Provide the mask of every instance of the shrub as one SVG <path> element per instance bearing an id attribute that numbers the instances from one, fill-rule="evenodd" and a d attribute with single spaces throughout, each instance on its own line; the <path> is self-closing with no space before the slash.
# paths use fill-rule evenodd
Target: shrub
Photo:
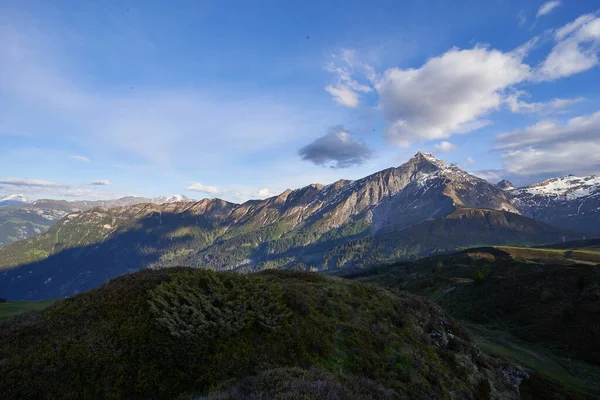
<path id="1" fill-rule="evenodd" d="M 444 264 L 441 260 L 439 261 L 438 261 L 436 265 L 436 269 L 438 272 L 442 272 L 444 269 Z"/>
<path id="2" fill-rule="evenodd" d="M 282 301 L 282 289 L 277 285 L 235 274 L 219 274 L 213 271 L 206 271 L 202 273 L 189 272 L 178 275 L 172 280 L 161 284 L 149 292 L 149 306 L 157 324 L 169 332 L 175 339 L 194 340 L 200 338 L 225 338 L 238 331 L 254 324 L 267 331 L 274 331 L 283 324 L 289 313 Z"/>
<path id="3" fill-rule="evenodd" d="M 481 283 L 485 279 L 485 275 L 481 270 L 477 270 L 479 271 L 476 271 L 474 279 L 476 283 Z"/>

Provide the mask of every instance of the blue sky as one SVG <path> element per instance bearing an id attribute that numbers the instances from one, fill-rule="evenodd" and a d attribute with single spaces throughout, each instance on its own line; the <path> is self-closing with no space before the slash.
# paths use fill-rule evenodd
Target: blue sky
<path id="1" fill-rule="evenodd" d="M 555 175 L 600 173 L 600 13 L 594 1 L 412 1 L 367 2 L 195 1 L 4 1 L 0 5 L 0 195 L 18 192 L 33 198 L 111 198 L 129 194 L 152 196 L 182 193 L 194 198 L 219 197 L 236 202 L 266 196 L 312 183 L 329 183 L 341 178 L 354 179 L 404 162 L 420 149 L 493 181 L 507 177 L 520 186 Z"/>

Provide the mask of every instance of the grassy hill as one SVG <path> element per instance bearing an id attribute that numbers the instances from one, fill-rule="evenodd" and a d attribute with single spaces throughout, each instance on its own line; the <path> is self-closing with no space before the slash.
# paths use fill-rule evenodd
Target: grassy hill
<path id="1" fill-rule="evenodd" d="M 395 290 L 404 290 L 424 295 L 435 301 L 452 316 L 466 323 L 476 335 L 482 347 L 493 354 L 507 357 L 559 381 L 568 388 L 600 396 L 600 281 L 600 266 L 587 262 L 583 264 L 566 256 L 572 250 L 549 248 L 485 247 L 467 250 L 463 252 L 426 258 L 421 260 L 384 265 L 357 272 L 348 276 Z M 586 253 L 585 247 L 579 243 L 579 252 Z"/>
<path id="2" fill-rule="evenodd" d="M 147 270 L 118 278 L 99 288 L 56 303 L 44 310 L 16 316 L 0 325 L 0 392 L 7 398 L 171 398 L 182 395 L 204 398 L 273 398 L 274 393 L 285 393 L 290 398 L 310 398 L 518 399 L 514 386 L 523 376 L 519 369 L 484 356 L 475 348 L 467 331 L 425 299 L 408 294 L 394 294 L 384 289 L 361 283 L 309 273 L 272 271 L 249 275 L 173 268 L 153 271 Z"/>

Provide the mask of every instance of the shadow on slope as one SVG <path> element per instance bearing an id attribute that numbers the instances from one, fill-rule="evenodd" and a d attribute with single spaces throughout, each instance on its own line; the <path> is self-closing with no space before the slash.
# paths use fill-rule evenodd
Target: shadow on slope
<path id="1" fill-rule="evenodd" d="M 55 246 L 62 249 L 41 260 L 0 270 L 0 292 L 3 297 L 12 300 L 36 300 L 63 297 L 86 291 L 107 282 L 111 278 L 137 271 L 159 261 L 162 256 L 170 251 L 175 253 L 181 249 L 208 242 L 207 234 L 202 230 L 208 227 L 195 216 L 183 214 L 166 214 L 159 215 L 149 215 L 136 221 L 134 226 L 123 228 L 103 239 L 86 245 L 69 247 L 73 243 L 42 243 L 37 246 Z M 29 252 L 32 241 L 25 243 L 18 243 L 2 250 L 2 256 L 10 257 L 11 252 Z M 189 227 L 189 232 L 177 235 L 173 232 L 181 231 Z M 75 227 L 73 235 L 78 234 L 84 227 Z M 200 228 L 198 236 L 194 235 L 196 228 Z M 48 237 L 53 236 L 51 231 Z"/>

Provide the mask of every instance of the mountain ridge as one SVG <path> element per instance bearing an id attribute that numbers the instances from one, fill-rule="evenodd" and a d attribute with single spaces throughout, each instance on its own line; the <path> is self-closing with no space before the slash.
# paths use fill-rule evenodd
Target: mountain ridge
<path id="1" fill-rule="evenodd" d="M 14 198 L 27 200 L 24 196 L 17 194 L 5 197 L 10 199 L 5 201 L 5 205 L 0 202 L 0 216 L 0 249 L 12 243 L 38 235 L 44 232 L 69 213 L 85 211 L 97 207 L 111 208 L 142 203 L 168 203 L 192 200 L 183 195 L 165 196 L 151 198 L 128 196 L 117 199 L 88 201 L 84 200 L 69 201 L 65 200 L 41 199 L 30 202 L 15 201 Z"/>
<path id="2" fill-rule="evenodd" d="M 47 232 L 0 250 L 0 268 L 4 269 L 0 290 L 7 297 L 45 298 L 49 296 L 63 297 L 97 286 L 112 277 L 144 268 L 156 268 L 182 265 L 219 270 L 254 271 L 273 268 L 323 270 L 345 266 L 352 257 L 358 262 L 386 260 L 394 256 L 411 258 L 478 244 L 544 244 L 559 241 L 564 237 L 573 240 L 582 238 L 579 233 L 542 224 L 518 215 L 505 190 L 482 179 L 473 176 L 426 153 L 418 153 L 399 167 L 385 169 L 355 181 L 341 180 L 325 186 L 313 184 L 261 200 L 250 200 L 239 205 L 215 198 L 191 202 L 176 202 L 165 204 L 146 203 L 112 208 L 100 207 L 69 214 Z M 452 215 L 469 209 L 490 211 L 474 211 L 473 216 L 455 220 Z M 450 237 L 452 232 L 462 232 L 456 240 Z M 428 246 L 415 246 L 414 240 L 420 240 Z"/>

